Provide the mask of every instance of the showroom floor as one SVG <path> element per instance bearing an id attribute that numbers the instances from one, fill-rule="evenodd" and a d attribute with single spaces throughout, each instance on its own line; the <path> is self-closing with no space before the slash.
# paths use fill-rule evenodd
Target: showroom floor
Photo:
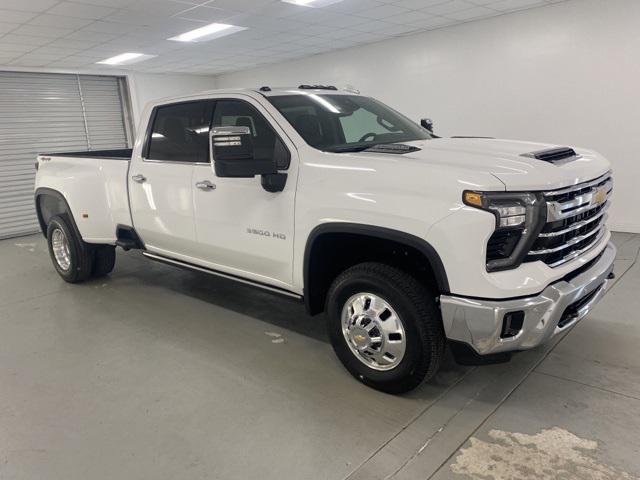
<path id="1" fill-rule="evenodd" d="M 609 480 L 640 477 L 640 263 L 633 264 L 640 248 L 640 235 L 614 234 L 619 249 L 616 284 L 594 312 L 565 337 L 542 349 L 519 354 L 508 364 L 479 367 L 459 367 L 449 357 L 437 379 L 407 396 L 395 397 L 376 392 L 355 382 L 338 363 L 325 337 L 322 317 L 308 317 L 299 303 L 199 274 L 182 271 L 147 261 L 137 252 L 119 253 L 116 270 L 110 277 L 81 285 L 67 285 L 54 273 L 41 235 L 0 241 L 0 479 L 13 479 L 235 479 L 485 479 L 548 478 Z"/>

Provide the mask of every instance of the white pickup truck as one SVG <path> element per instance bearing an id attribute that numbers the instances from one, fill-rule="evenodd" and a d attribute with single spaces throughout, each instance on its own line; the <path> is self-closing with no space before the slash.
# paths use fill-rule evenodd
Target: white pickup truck
<path id="1" fill-rule="evenodd" d="M 140 249 L 150 259 L 213 274 L 303 300 L 310 314 L 326 313 L 329 337 L 338 356 L 350 373 L 370 387 L 393 393 L 408 391 L 436 373 L 447 342 L 458 361 L 479 363 L 505 360 L 510 352 L 532 348 L 573 326 L 602 298 L 613 275 L 615 251 L 605 224 L 612 187 L 610 163 L 596 152 L 541 144 L 483 138 L 439 138 L 427 129 L 372 98 L 332 87 L 303 85 L 296 88 L 215 91 L 153 102 L 145 109 L 134 149 L 38 155 L 35 200 L 42 231 L 46 234 L 54 267 L 66 282 L 76 282 L 111 272 L 115 264 L 115 246 Z"/>

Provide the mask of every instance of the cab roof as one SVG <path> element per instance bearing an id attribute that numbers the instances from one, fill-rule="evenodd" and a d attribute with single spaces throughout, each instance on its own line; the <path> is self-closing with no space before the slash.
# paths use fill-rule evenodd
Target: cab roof
<path id="1" fill-rule="evenodd" d="M 236 88 L 208 90 L 191 94 L 155 99 L 147 104 L 153 106 L 191 100 L 200 98 L 207 95 L 236 93 L 237 94 L 250 94 L 254 95 L 258 94 L 267 97 L 271 96 L 321 94 L 342 95 L 359 95 L 359 91 L 351 88 L 339 89 L 333 86 L 317 85 L 299 85 L 301 86 L 281 87 L 271 87 L 265 86 L 257 88 Z"/>
<path id="2" fill-rule="evenodd" d="M 332 85 L 310 85 L 305 84 L 295 87 L 277 87 L 263 86 L 255 90 L 253 90 L 265 96 L 276 96 L 302 94 L 301 95 L 312 93 L 315 94 L 350 95 L 359 94 L 360 92 L 352 88 L 339 89 Z"/>

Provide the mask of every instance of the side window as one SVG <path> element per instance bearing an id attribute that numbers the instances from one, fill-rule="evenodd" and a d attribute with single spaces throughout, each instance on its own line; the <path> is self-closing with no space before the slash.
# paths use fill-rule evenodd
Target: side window
<path id="1" fill-rule="evenodd" d="M 283 170 L 289 168 L 289 155 L 282 141 L 277 135 L 267 120 L 251 105 L 245 101 L 228 99 L 216 101 L 213 117 L 212 127 L 229 126 L 243 126 L 249 128 L 253 142 L 254 156 L 255 160 L 270 160 L 276 158 L 278 169 Z"/>
<path id="2" fill-rule="evenodd" d="M 160 160 L 180 162 L 209 162 L 209 135 L 212 112 L 212 103 L 207 101 L 199 101 L 157 107 L 149 144 L 147 157 L 152 160 Z"/>

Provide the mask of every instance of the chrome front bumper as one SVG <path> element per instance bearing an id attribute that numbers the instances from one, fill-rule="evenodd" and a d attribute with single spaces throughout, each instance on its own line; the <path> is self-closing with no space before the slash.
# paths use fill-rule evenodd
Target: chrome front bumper
<path id="1" fill-rule="evenodd" d="M 549 286 L 539 295 L 522 298 L 503 300 L 480 300 L 469 298 L 443 295 L 439 298 L 445 332 L 448 339 L 468 344 L 479 354 L 483 355 L 504 352 L 530 349 L 544 343 L 557 334 L 566 330 L 585 317 L 604 295 L 609 283 L 609 276 L 613 271 L 616 249 L 613 244 L 609 242 L 596 262 L 587 269 L 569 280 L 561 280 Z M 505 313 L 524 311 L 524 321 L 521 330 L 514 337 L 501 338 Z"/>

